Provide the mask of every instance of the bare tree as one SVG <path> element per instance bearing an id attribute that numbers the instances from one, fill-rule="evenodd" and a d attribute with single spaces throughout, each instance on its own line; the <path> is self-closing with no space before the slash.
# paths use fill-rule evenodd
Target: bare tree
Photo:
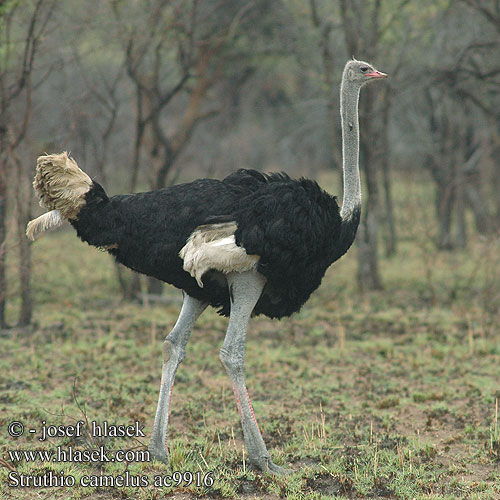
<path id="1" fill-rule="evenodd" d="M 500 166 L 498 162 L 500 147 L 500 131 L 498 125 L 498 108 L 500 104 L 500 63 L 498 57 L 500 46 L 498 35 L 500 31 L 500 0 L 461 0 L 461 2 L 480 15 L 486 22 L 486 26 L 491 28 L 490 35 L 486 33 L 483 39 L 470 41 L 459 53 L 453 68 L 460 77 L 454 80 L 458 97 L 468 101 L 483 113 L 489 127 L 489 137 L 488 144 L 481 144 L 481 148 L 485 154 L 481 154 L 481 160 L 485 161 L 489 154 L 492 166 L 492 179 L 496 194 L 500 191 Z M 467 200 L 475 215 L 477 229 L 481 232 L 487 232 L 494 227 L 491 218 L 485 209 L 485 204 L 481 202 L 482 198 L 477 174 L 472 179 L 476 182 L 466 184 L 467 188 L 466 193 Z M 496 196 L 496 220 L 500 219 L 500 196 Z M 475 155 L 476 161 L 472 162 L 476 170 L 479 155 Z"/>
<path id="2" fill-rule="evenodd" d="M 136 106 L 136 119 L 134 148 L 130 182 L 130 189 L 135 191 L 141 164 L 141 158 L 145 158 L 150 169 L 150 185 L 152 189 L 159 189 L 177 178 L 178 172 L 172 172 L 175 162 L 188 143 L 198 125 L 219 113 L 222 106 L 210 97 L 210 91 L 222 80 L 226 64 L 231 57 L 227 49 L 229 43 L 234 41 L 246 16 L 255 9 L 255 3 L 250 1 L 203 3 L 197 0 L 188 2 L 174 2 L 152 1 L 143 22 L 149 29 L 140 30 L 138 25 L 126 30 L 122 15 L 130 15 L 114 5 L 114 14 L 120 25 L 120 34 L 124 50 L 126 71 L 134 87 Z M 151 279 L 149 292 L 156 293 L 161 292 L 161 283 Z"/>
<path id="3" fill-rule="evenodd" d="M 81 60 L 81 56 L 77 56 L 76 59 L 80 68 L 80 74 L 85 83 L 90 95 L 101 108 L 103 117 L 103 122 L 99 127 L 95 127 L 96 132 L 90 136 L 90 140 L 93 151 L 94 167 L 98 173 L 101 180 L 105 186 L 108 180 L 108 174 L 107 169 L 111 144 L 120 110 L 123 105 L 119 95 L 124 77 L 125 69 L 124 63 L 118 64 L 116 69 L 108 69 L 106 75 L 99 70 L 94 78 L 90 77 L 88 69 Z M 93 118 L 91 122 L 96 122 Z"/>
<path id="4" fill-rule="evenodd" d="M 381 142 L 381 151 L 383 151 L 383 160 L 381 161 L 382 183 L 384 196 L 385 220 L 385 224 L 386 234 L 384 239 L 385 243 L 386 256 L 389 257 L 395 255 L 397 250 L 397 235 L 392 192 L 391 167 L 391 152 L 389 142 L 390 111 L 392 104 L 392 96 L 393 88 L 389 81 L 385 88 L 385 94 L 382 100 L 382 119 Z M 393 71 L 392 76 L 396 77 L 397 71 Z"/>
<path id="5" fill-rule="evenodd" d="M 438 53 L 434 66 L 425 72 L 435 76 L 424 79 L 428 125 L 431 139 L 427 154 L 427 163 L 436 184 L 436 212 L 439 225 L 437 244 L 440 249 L 463 248 L 467 242 L 467 210 L 472 210 L 477 231 L 483 234 L 490 233 L 494 227 L 483 179 L 483 170 L 494 149 L 495 137 L 499 136 L 497 127 L 500 83 L 500 66 L 495 55 L 500 47 L 497 34 L 498 26 L 489 27 L 488 23 L 494 23 L 498 12 L 499 2 L 463 0 L 462 4 L 467 4 L 481 15 L 475 17 L 479 23 L 483 23 L 484 39 L 456 37 L 454 28 L 461 23 L 468 10 L 460 5 L 443 12 L 440 21 L 443 31 L 436 39 L 434 47 Z M 492 155 L 492 169 L 498 169 L 498 163 Z M 450 44 L 458 49 L 452 57 L 449 49 Z"/>
<path id="6" fill-rule="evenodd" d="M 338 137 L 340 128 L 338 108 L 338 85 L 335 79 L 335 66 L 341 67 L 340 61 L 336 61 L 331 47 L 332 43 L 332 31 L 340 27 L 333 24 L 328 16 L 321 15 L 317 0 L 310 0 L 310 4 L 311 20 L 313 25 L 318 33 L 318 45 L 320 50 L 322 63 L 323 78 L 327 91 L 327 98 L 329 137 L 329 156 L 333 165 L 341 172 L 342 159 L 340 151 Z"/>
<path id="7" fill-rule="evenodd" d="M 37 0 L 28 4 L 29 8 L 27 18 L 25 6 L 13 1 L 0 10 L 1 44 L 4 50 L 0 63 L 0 326 L 6 327 L 5 306 L 7 284 L 5 272 L 6 244 L 6 221 L 7 203 L 11 184 L 8 179 L 12 171 L 16 174 L 12 185 L 16 186 L 13 198 L 17 203 L 17 231 L 20 259 L 19 263 L 21 287 L 21 309 L 18 323 L 23 326 L 31 322 L 32 307 L 30 285 L 31 256 L 29 243 L 24 236 L 24 228 L 30 217 L 30 203 L 24 197 L 23 186 L 28 178 L 16 151 L 26 138 L 32 113 L 32 92 L 41 82 L 33 82 L 34 65 L 42 39 L 47 27 L 55 2 L 47 0 Z M 20 38 L 23 44 L 17 43 Z"/>
<path id="8" fill-rule="evenodd" d="M 388 70 L 393 78 L 402 64 L 403 56 L 406 51 L 406 40 L 397 49 L 398 53 L 397 57 L 383 58 L 378 57 L 383 50 L 384 56 L 388 53 L 382 39 L 391 30 L 395 33 L 398 29 L 397 23 L 403 16 L 403 10 L 410 0 L 402 0 L 398 2 L 375 0 L 368 2 L 354 1 L 322 2 L 318 0 L 310 0 L 309 5 L 312 23 L 318 34 L 318 42 L 321 54 L 323 77 L 328 94 L 328 113 L 331 140 L 329 146 L 334 164 L 340 165 L 338 142 L 339 137 L 337 90 L 334 76 L 335 58 L 340 42 L 334 35 L 338 32 L 342 34 L 347 56 L 355 56 L 371 61 L 378 59 L 386 60 L 384 69 Z M 390 164 L 389 130 L 393 88 L 390 84 L 384 93 L 374 93 L 372 88 L 366 90 L 365 99 L 360 108 L 362 165 L 367 186 L 362 221 L 357 239 L 358 249 L 358 280 L 362 288 L 381 288 L 382 284 L 378 268 L 378 239 L 379 211 L 383 204 L 385 208 L 384 226 L 386 230 L 386 255 L 395 254 L 397 237 L 393 209 Z M 399 60 L 389 68 L 386 61 Z M 388 8 L 392 14 L 387 14 Z"/>
<path id="9" fill-rule="evenodd" d="M 461 0 L 461 1 L 474 9 L 482 15 L 496 30 L 500 32 L 500 4 L 499 0 Z"/>
<path id="10" fill-rule="evenodd" d="M 377 246 L 378 232 L 378 223 L 380 199 L 378 178 L 380 169 L 380 124 L 375 123 L 375 97 L 372 89 L 367 87 L 363 103 L 360 107 L 360 127 L 363 131 L 360 138 L 362 161 L 367 189 L 363 217 L 359 227 L 357 240 L 358 248 L 358 282 L 362 288 L 375 289 L 382 287 L 378 264 L 378 250 Z M 364 54 L 367 60 L 372 61 L 376 59 L 378 45 L 380 40 L 380 13 L 382 0 L 376 0 L 367 5 L 357 0 L 350 2 L 340 0 L 340 11 L 342 19 L 345 42 L 349 54 Z M 362 39 L 358 35 L 361 29 L 365 35 Z"/>

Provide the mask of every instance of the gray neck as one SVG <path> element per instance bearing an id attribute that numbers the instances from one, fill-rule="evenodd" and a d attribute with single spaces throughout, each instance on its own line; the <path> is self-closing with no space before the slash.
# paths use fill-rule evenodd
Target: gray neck
<path id="1" fill-rule="evenodd" d="M 360 86 L 354 83 L 346 81 L 345 75 L 342 80 L 341 89 L 341 108 L 342 130 L 343 175 L 344 193 L 341 214 L 342 220 L 345 221 L 350 219 L 355 209 L 361 207 L 361 191 L 359 169 L 359 132 L 358 105 Z"/>

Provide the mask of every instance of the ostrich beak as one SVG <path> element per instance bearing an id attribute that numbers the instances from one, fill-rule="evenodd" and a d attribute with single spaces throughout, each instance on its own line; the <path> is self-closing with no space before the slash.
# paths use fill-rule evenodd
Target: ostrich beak
<path id="1" fill-rule="evenodd" d="M 366 77 L 377 78 L 387 78 L 387 74 L 375 70 L 373 71 L 365 74 Z"/>

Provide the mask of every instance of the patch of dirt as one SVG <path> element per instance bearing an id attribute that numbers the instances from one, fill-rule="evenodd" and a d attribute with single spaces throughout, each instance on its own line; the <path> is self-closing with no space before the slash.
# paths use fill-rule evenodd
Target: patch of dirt
<path id="1" fill-rule="evenodd" d="M 369 497 L 380 498 L 393 498 L 394 496 L 394 492 L 386 487 L 383 483 L 375 488 L 371 490 L 371 491 L 368 495 Z"/>
<path id="2" fill-rule="evenodd" d="M 265 492 L 265 488 L 261 481 L 261 477 L 257 476 L 255 480 L 251 480 L 244 477 L 237 478 L 238 485 L 237 490 L 237 494 L 248 495 L 258 495 L 259 497 Z"/>
<path id="3" fill-rule="evenodd" d="M 346 495 L 350 496 L 354 491 L 352 481 L 348 478 L 339 478 L 327 473 L 322 473 L 306 479 L 306 484 L 312 491 L 321 493 L 323 495 L 327 495 L 333 497 L 339 495 Z"/>

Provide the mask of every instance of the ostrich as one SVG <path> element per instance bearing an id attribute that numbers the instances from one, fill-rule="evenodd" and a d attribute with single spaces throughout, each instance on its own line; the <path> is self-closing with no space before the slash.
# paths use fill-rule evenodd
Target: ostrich
<path id="1" fill-rule="evenodd" d="M 220 353 L 220 359 L 231 380 L 240 417 L 249 461 L 260 470 L 278 474 L 288 471 L 273 463 L 260 432 L 244 380 L 244 361 L 247 326 L 252 314 L 263 314 L 271 318 L 282 318 L 298 311 L 321 282 L 327 268 L 347 251 L 353 242 L 360 219 L 361 197 L 358 158 L 359 154 L 358 103 L 360 89 L 366 82 L 387 76 L 365 62 L 353 60 L 347 63 L 343 72 L 341 88 L 341 108 L 344 196 L 341 211 L 335 198 L 321 189 L 316 182 L 303 178 L 295 180 L 283 173 L 265 174 L 251 170 L 239 170 L 222 180 L 203 179 L 150 192 L 108 197 L 103 188 L 80 169 L 66 153 L 38 157 L 34 186 L 41 205 L 51 210 L 27 224 L 27 236 L 33 239 L 41 232 L 69 221 L 83 241 L 106 250 L 119 262 L 134 270 L 167 282 L 183 290 L 183 303 L 177 322 L 163 343 L 163 362 L 160 393 L 149 449 L 155 459 L 168 463 L 166 438 L 172 389 L 177 368 L 184 358 L 186 345 L 195 321 L 208 305 L 217 308 L 219 313 L 230 318 L 227 331 Z"/>

